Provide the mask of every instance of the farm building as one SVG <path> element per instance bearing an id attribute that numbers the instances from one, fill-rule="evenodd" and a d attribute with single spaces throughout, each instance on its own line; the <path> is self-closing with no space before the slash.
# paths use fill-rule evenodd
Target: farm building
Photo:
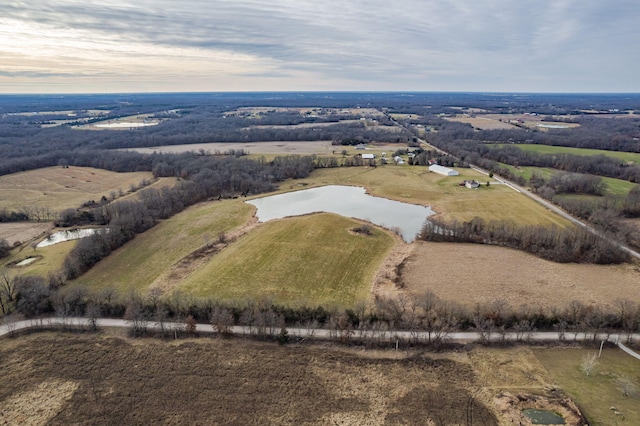
<path id="1" fill-rule="evenodd" d="M 433 172 L 447 176 L 455 176 L 460 175 L 458 174 L 460 173 L 455 170 L 448 168 L 436 164 L 432 164 L 434 165 L 429 166 L 429 171 Z"/>
<path id="2" fill-rule="evenodd" d="M 364 144 L 360 143 L 361 144 L 357 144 L 355 147 L 356 150 L 365 150 L 366 148 L 366 146 Z"/>
<path id="3" fill-rule="evenodd" d="M 375 159 L 375 154 L 363 154 L 361 155 L 362 159 Z"/>

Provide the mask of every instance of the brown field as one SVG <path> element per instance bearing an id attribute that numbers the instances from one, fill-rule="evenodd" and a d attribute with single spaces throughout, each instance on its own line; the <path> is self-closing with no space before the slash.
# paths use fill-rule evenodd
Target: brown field
<path id="1" fill-rule="evenodd" d="M 16 222 L 12 223 L 0 223 L 0 240 L 4 239 L 9 242 L 12 246 L 14 242 L 18 241 L 22 243 L 33 239 L 44 234 L 45 232 L 53 227 L 52 222 L 43 222 L 39 223 L 29 222 Z"/>
<path id="2" fill-rule="evenodd" d="M 216 151 L 223 152 L 230 150 L 243 150 L 247 151 L 251 154 L 300 154 L 304 155 L 317 154 L 329 154 L 333 151 L 340 148 L 332 146 L 330 141 L 279 141 L 275 142 L 256 142 L 246 143 L 242 142 L 222 143 L 210 143 L 179 145 L 172 145 L 156 147 L 128 149 L 141 153 L 173 153 L 196 152 L 203 150 L 206 152 L 215 153 Z"/>
<path id="3" fill-rule="evenodd" d="M 447 118 L 447 120 L 470 124 L 475 128 L 484 130 L 505 129 L 513 129 L 517 127 L 507 122 L 503 122 L 492 118 L 475 116 L 473 117 L 466 115 L 459 115 L 455 117 Z"/>
<path id="4" fill-rule="evenodd" d="M 50 167 L 7 175 L 0 177 L 0 208 L 5 208 L 9 210 L 18 210 L 25 206 L 36 206 L 58 211 L 68 208 L 76 208 L 88 200 L 99 200 L 103 195 L 109 197 L 111 191 L 123 190 L 126 194 L 131 185 L 138 185 L 142 179 L 152 180 L 153 176 L 150 172 L 118 173 L 100 169 L 81 167 Z"/>
<path id="5" fill-rule="evenodd" d="M 328 345 L 286 345 L 237 339 L 196 339 L 169 341 L 150 339 L 133 340 L 123 337 L 124 330 L 91 334 L 40 333 L 2 341 L 0 348 L 0 384 L 0 424 L 170 424 L 303 424 L 310 425 L 349 424 L 368 425 L 401 424 L 439 425 L 450 424 L 485 425 L 509 425 L 518 413 L 508 411 L 498 397 L 505 391 L 521 395 L 537 395 L 553 409 L 561 409 L 547 391 L 551 379 L 532 351 L 525 347 L 498 350 L 481 348 L 467 351 L 432 354 L 420 352 L 366 350 Z"/>
<path id="6" fill-rule="evenodd" d="M 547 307 L 556 306 L 561 307 L 571 300 L 578 300 L 586 304 L 613 304 L 618 297 L 636 301 L 640 300 L 640 268 L 636 264 L 616 265 L 606 265 L 560 264 L 544 260 L 520 251 L 492 246 L 468 244 L 416 242 L 402 272 L 402 281 L 408 294 L 420 294 L 429 290 L 442 298 L 470 305 L 498 300 L 504 300 L 512 306 Z"/>

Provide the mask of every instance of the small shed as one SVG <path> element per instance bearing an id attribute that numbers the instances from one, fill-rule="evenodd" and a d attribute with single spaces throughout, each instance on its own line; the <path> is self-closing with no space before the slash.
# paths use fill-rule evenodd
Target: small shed
<path id="1" fill-rule="evenodd" d="M 363 154 L 361 155 L 362 159 L 375 159 L 375 154 L 366 153 L 368 154 Z"/>
<path id="2" fill-rule="evenodd" d="M 447 176 L 455 176 L 459 175 L 459 172 L 455 170 L 435 164 L 429 166 L 429 170 L 436 173 Z"/>
<path id="3" fill-rule="evenodd" d="M 355 147 L 356 150 L 365 150 L 366 148 L 365 144 L 360 143 L 361 144 L 357 144 Z"/>

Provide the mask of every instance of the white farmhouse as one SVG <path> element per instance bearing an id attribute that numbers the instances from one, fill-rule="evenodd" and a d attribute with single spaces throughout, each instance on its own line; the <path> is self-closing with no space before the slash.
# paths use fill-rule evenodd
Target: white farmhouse
<path id="1" fill-rule="evenodd" d="M 432 164 L 434 165 L 429 166 L 429 170 L 436 173 L 447 176 L 455 176 L 459 175 L 459 172 L 455 170 L 448 168 L 436 164 Z"/>

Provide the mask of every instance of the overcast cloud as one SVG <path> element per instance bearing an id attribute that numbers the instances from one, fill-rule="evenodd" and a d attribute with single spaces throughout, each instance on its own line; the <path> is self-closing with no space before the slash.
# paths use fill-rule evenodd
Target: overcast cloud
<path id="1" fill-rule="evenodd" d="M 372 0 L 272 0 L 268 1 L 246 0 L 223 1 L 207 0 L 102 0 L 97 4 L 76 0 L 4 0 L 0 6 L 0 93 L 191 91 L 334 90 L 409 91 L 640 92 L 640 25 L 640 1 L 564 0 L 453 0 L 400 0 L 395 2 Z"/>

